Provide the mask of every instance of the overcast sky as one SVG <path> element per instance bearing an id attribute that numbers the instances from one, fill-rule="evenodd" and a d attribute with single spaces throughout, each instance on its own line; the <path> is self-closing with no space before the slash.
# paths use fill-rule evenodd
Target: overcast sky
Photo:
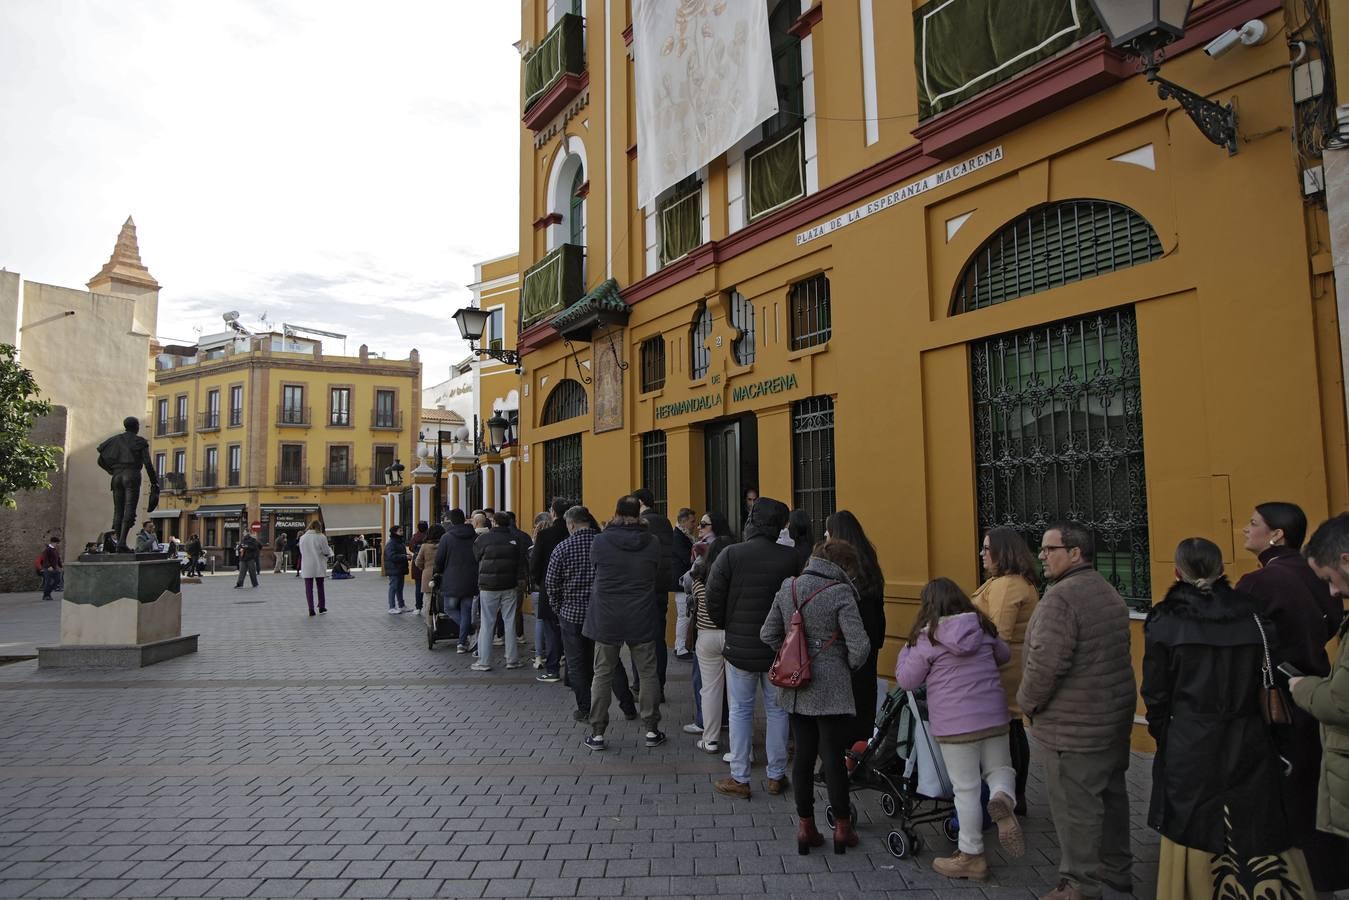
<path id="1" fill-rule="evenodd" d="M 143 261 L 161 284 L 159 335 L 188 341 L 223 328 L 220 313 L 237 309 L 246 325 L 260 317 L 349 334 L 348 352 L 364 343 L 395 358 L 420 349 L 426 385 L 445 379 L 449 364 L 466 352 L 449 315 L 468 300 L 474 262 L 514 252 L 517 244 L 519 100 L 519 3 L 514 0 L 392 0 L 379 4 L 333 0 L 0 0 L 0 265 L 33 281 L 81 288 L 107 261 L 124 218 L 135 217 Z"/>

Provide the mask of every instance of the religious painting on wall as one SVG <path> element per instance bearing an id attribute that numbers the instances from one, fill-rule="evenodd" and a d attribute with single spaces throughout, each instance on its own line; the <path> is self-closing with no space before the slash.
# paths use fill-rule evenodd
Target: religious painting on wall
<path id="1" fill-rule="evenodd" d="M 597 434 L 622 428 L 624 423 L 623 416 L 623 375 L 615 350 L 625 346 L 623 330 L 619 329 L 603 335 L 597 333 L 592 344 L 592 364 L 594 372 L 594 413 L 593 432 Z"/>

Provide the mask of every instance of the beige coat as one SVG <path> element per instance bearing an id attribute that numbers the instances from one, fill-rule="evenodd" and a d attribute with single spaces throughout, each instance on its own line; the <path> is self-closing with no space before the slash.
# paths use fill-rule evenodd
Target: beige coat
<path id="1" fill-rule="evenodd" d="M 972 598 L 974 605 L 995 623 L 999 635 L 1011 648 L 1011 659 L 999 669 L 1002 686 L 1007 699 L 1010 719 L 1019 719 L 1022 713 L 1015 696 L 1022 680 L 1024 635 L 1039 598 L 1038 590 L 1018 574 L 989 578 L 977 589 Z"/>
<path id="2" fill-rule="evenodd" d="M 1349 619 L 1339 631 L 1339 655 L 1330 675 L 1326 677 L 1305 676 L 1292 690 L 1293 700 L 1320 722 L 1323 747 L 1317 816 L 1317 829 L 1349 838 Z"/>
<path id="3" fill-rule="evenodd" d="M 413 565 L 421 572 L 421 589 L 423 593 L 431 593 L 431 580 L 434 574 L 434 560 L 438 543 L 427 540 L 420 545 Z"/>
<path id="4" fill-rule="evenodd" d="M 1114 750 L 1128 741 L 1136 702 L 1136 685 L 1130 650 L 1130 625 L 1127 605 L 1112 585 L 1087 563 L 1066 573 L 1047 590 L 1033 612 L 1026 633 L 1023 675 L 1017 699 L 1036 739 L 1050 749 L 1062 752 L 1090 752 Z"/>

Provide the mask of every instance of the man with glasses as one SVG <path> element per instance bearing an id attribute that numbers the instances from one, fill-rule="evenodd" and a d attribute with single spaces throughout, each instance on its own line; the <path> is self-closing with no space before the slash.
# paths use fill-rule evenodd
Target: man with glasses
<path id="1" fill-rule="evenodd" d="M 1093 540 L 1090 530 L 1076 522 L 1051 525 L 1042 538 L 1039 555 L 1049 587 L 1033 612 L 1026 633 L 1024 676 L 1016 697 L 1044 754 L 1051 812 L 1060 845 L 1060 884 L 1041 900 L 1073 900 L 1100 897 L 1103 884 L 1128 894 L 1132 890 L 1129 803 L 1125 779 L 1136 693 L 1131 657 L 1128 608 L 1116 589 L 1093 567 Z"/>

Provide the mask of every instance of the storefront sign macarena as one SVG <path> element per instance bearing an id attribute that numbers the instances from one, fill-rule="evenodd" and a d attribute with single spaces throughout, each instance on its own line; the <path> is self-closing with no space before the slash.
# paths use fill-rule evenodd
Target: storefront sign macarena
<path id="1" fill-rule="evenodd" d="M 1003 159 L 1003 147 L 997 146 L 951 167 L 941 170 L 900 188 L 796 235 L 795 244 L 799 246 L 854 223 L 870 215 L 964 176 Z"/>
<path id="2" fill-rule="evenodd" d="M 276 516 L 273 523 L 273 527 L 278 530 L 291 529 L 303 529 L 307 527 L 307 523 L 304 518 L 300 517 L 286 516 Z"/>
<path id="3" fill-rule="evenodd" d="M 681 401 L 655 406 L 655 418 L 659 420 L 698 411 L 707 410 L 722 406 L 722 397 L 720 393 L 707 394 Z"/>

